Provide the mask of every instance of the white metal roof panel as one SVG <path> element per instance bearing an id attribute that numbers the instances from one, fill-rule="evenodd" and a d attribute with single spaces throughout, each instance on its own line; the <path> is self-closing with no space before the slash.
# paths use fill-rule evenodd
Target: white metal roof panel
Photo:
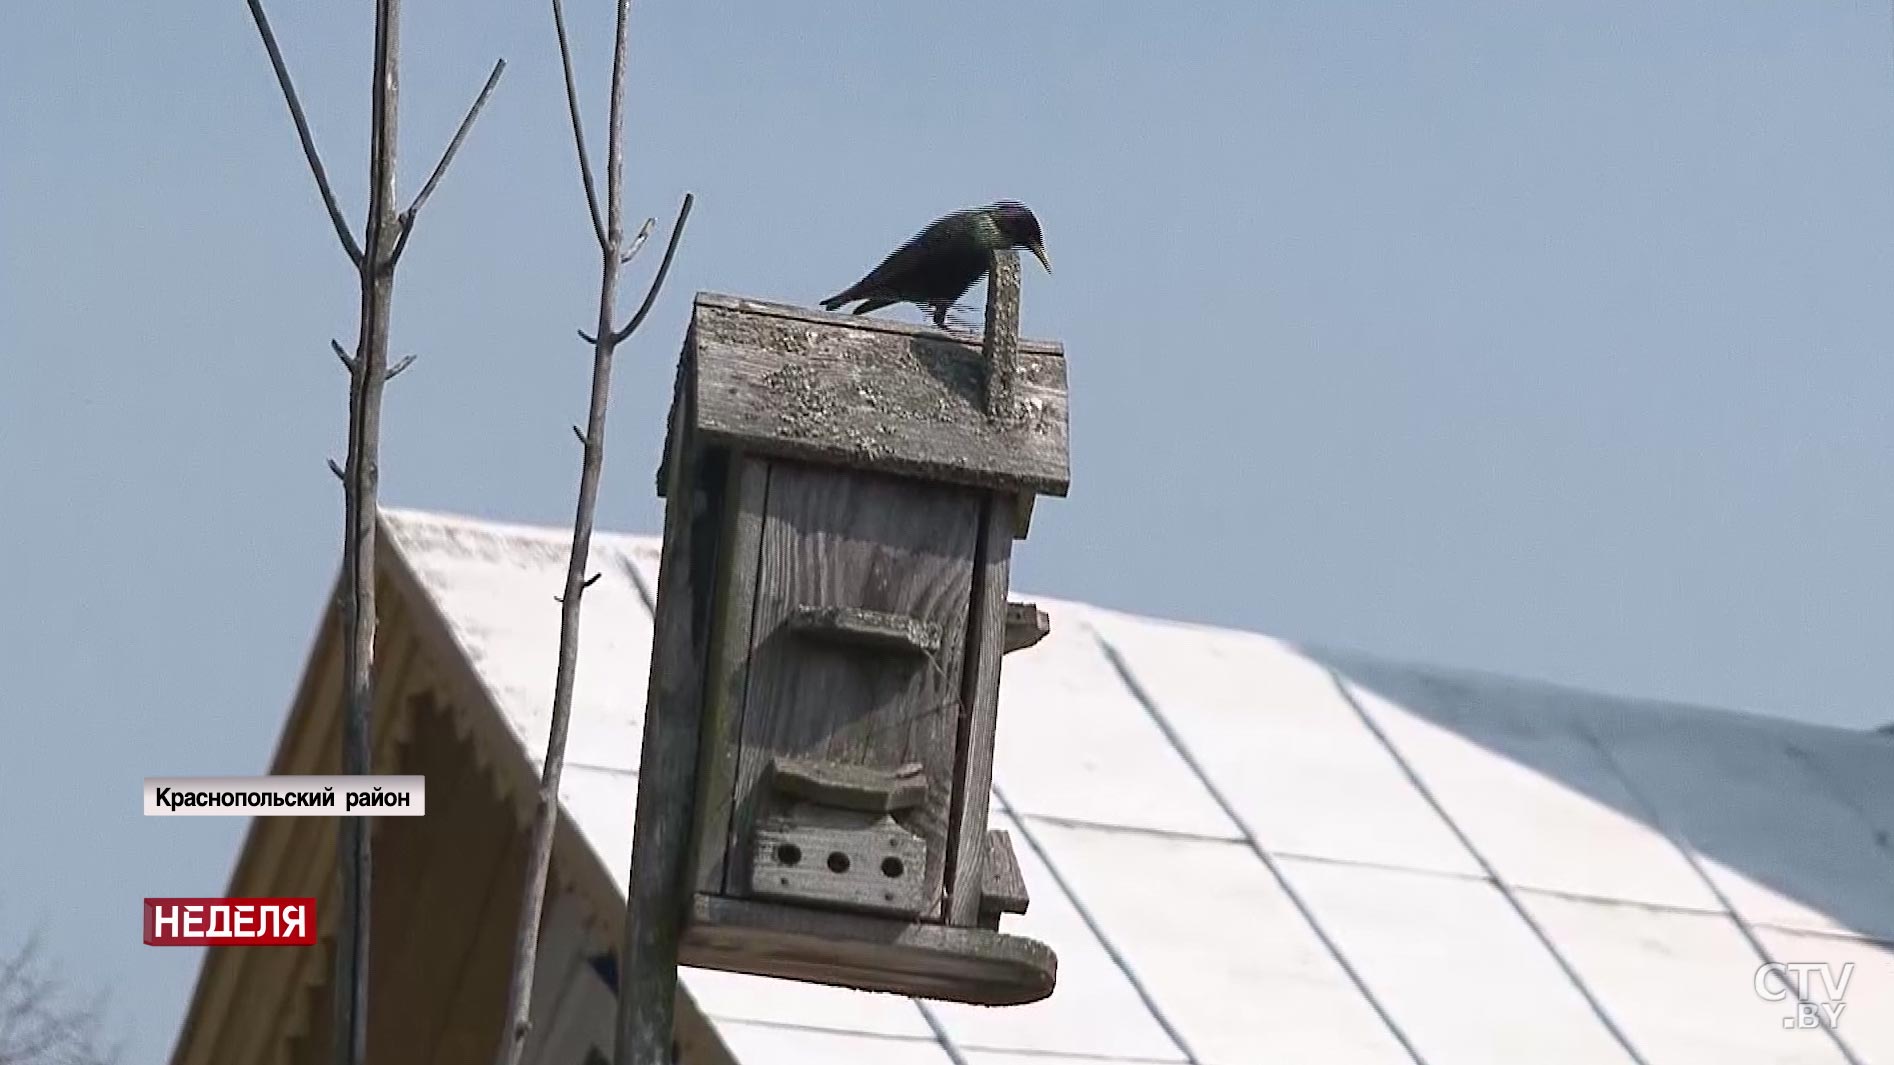
<path id="1" fill-rule="evenodd" d="M 495 699 L 535 765 L 543 760 L 548 735 L 559 634 L 559 595 L 563 588 L 571 535 L 544 529 L 471 523 L 418 512 L 388 511 L 383 513 L 394 540 L 444 617 L 453 636 Z M 652 638 L 650 614 L 621 553 L 627 538 L 602 534 L 594 539 L 589 560 L 600 578 L 585 594 L 568 745 L 568 759 L 623 770 L 635 770 L 641 741 L 641 716 Z"/>
<path id="2" fill-rule="evenodd" d="M 930 1065 L 955 1065 L 939 1043 L 930 1039 L 922 1040 L 855 1034 L 844 1031 L 817 1030 L 729 1021 L 717 1024 L 717 1030 L 736 1059 L 746 1065 Z"/>
<path id="3" fill-rule="evenodd" d="M 989 826 L 1009 831 L 1031 899 L 1027 914 L 1007 919 L 1004 930 L 1055 945 L 1059 961 L 1057 990 L 1053 996 L 1033 1004 L 999 1009 L 940 1002 L 932 1007 L 952 1038 L 964 1047 L 1182 1060 L 1181 1052 L 1148 1011 L 1131 982 L 1095 936 L 1012 819 L 996 809 Z"/>
<path id="4" fill-rule="evenodd" d="M 933 1041 L 934 1036 L 913 1000 L 902 996 L 859 992 L 831 986 L 704 969 L 683 969 L 683 981 L 701 1010 L 714 1020 L 826 1029 Z"/>
<path id="5" fill-rule="evenodd" d="M 1089 617 L 1103 640 L 1113 649 L 1260 843 L 1274 851 L 1474 875 L 1481 870 L 1340 691 L 1329 670 L 1278 641 L 1258 635 L 1093 611 Z"/>
<path id="6" fill-rule="evenodd" d="M 1654 910 L 1639 906 L 1528 895 L 1525 906 L 1543 924 L 1631 1042 L 1648 1061 L 1676 1065 L 1844 1065 L 1846 1059 L 1825 1032 L 1784 1029 L 1782 1019 L 1790 1010 L 1757 996 L 1752 984 L 1761 961 L 1729 916 Z"/>
<path id="7" fill-rule="evenodd" d="M 1894 1062 L 1894 943 L 1874 944 L 1850 938 L 1762 929 L 1757 934 L 1772 960 L 1783 964 L 1826 966 L 1820 973 L 1794 977 L 1810 1005 L 1829 1009 L 1837 1033 L 1857 1055 L 1872 1063 Z M 1783 986 L 1779 981 L 1771 985 L 1772 990 Z"/>
<path id="8" fill-rule="evenodd" d="M 1532 1017 L 1557 1043 L 1515 1053 L 1515 1060 L 1612 1060 L 1534 946 L 1421 791 L 1520 894 L 1525 906 L 1646 1061 L 1668 1065 L 1841 1061 L 1832 1038 L 1780 1027 L 1788 1007 L 1757 998 L 1750 983 L 1760 959 L 1666 831 L 1685 843 L 1749 919 L 1830 933 L 1757 930 L 1774 958 L 1857 962 L 1840 1033 L 1863 1062 L 1890 1058 L 1890 950 L 1858 936 L 1894 921 L 1894 739 L 1291 648 L 1276 641 L 1041 600 L 1054 619 L 1051 638 L 1005 660 L 996 779 L 1025 822 L 996 815 L 994 826 L 1030 829 L 1073 896 L 1016 834 L 1034 908 L 1006 927 L 1043 938 L 1061 954 L 1060 990 L 1046 1003 L 1004 1010 L 931 1006 L 968 1065 L 1176 1061 L 1165 1023 L 1208 1065 L 1265 1061 L 1404 1062 L 1408 1057 L 1160 727 L 1163 720 L 1285 872 L 1331 939 L 1433 1065 L 1497 1059 L 1528 1040 L 1518 1017 Z M 393 538 L 534 765 L 543 752 L 567 534 L 409 512 L 388 512 Z M 623 889 L 636 787 L 635 765 L 651 633 L 644 592 L 656 589 L 657 539 L 599 536 L 562 804 L 610 878 Z M 684 980 L 745 1064 L 948 1062 L 916 1005 L 904 999 L 687 969 Z M 1329 668 L 1346 677 L 1346 689 L 1323 683 Z M 1138 685 L 1128 688 L 1107 643 Z"/>
<path id="9" fill-rule="evenodd" d="M 1490 880 L 1445 878 L 1404 871 L 1293 860 L 1284 864 L 1285 875 L 1425 1060 L 1460 1065 L 1631 1065 L 1632 1061 L 1531 928 Z"/>
<path id="10" fill-rule="evenodd" d="M 1175 1065 L 1182 1059 L 1146 1059 L 1117 1056 L 1066 1055 L 1052 1055 L 1022 1052 L 999 1052 L 961 1049 L 968 1065 Z"/>
<path id="11" fill-rule="evenodd" d="M 1477 850 L 1508 883 L 1573 894 L 1715 910 L 1719 904 L 1671 840 L 1624 811 L 1637 805 L 1608 761 L 1595 748 L 1551 722 L 1525 716 L 1481 714 L 1477 693 L 1417 711 L 1384 695 L 1380 691 L 1351 679 L 1346 687 Z"/>
<path id="12" fill-rule="evenodd" d="M 603 770 L 581 765 L 567 765 L 560 775 L 560 799 L 565 817 L 570 819 L 620 891 L 627 891 L 637 784 L 636 774 L 613 770 Z"/>
<path id="13" fill-rule="evenodd" d="M 1006 656 L 1003 664 L 994 777 L 1020 812 L 1094 823 L 1220 837 L 1236 837 L 1240 831 L 1222 812 L 1138 700 L 1128 691 L 1088 626 L 1090 610 L 1076 604 L 1038 600 L 1051 618 L 1051 634 L 1035 647 Z"/>
<path id="14" fill-rule="evenodd" d="M 1816 755 L 1792 752 L 1784 734 L 1751 729 L 1729 729 L 1710 733 L 1653 727 L 1649 725 L 1604 732 L 1601 741 L 1666 825 L 1701 856 L 1706 871 L 1728 898 L 1731 906 L 1748 920 L 1822 931 L 1850 930 L 1894 940 L 1894 854 L 1860 807 L 1846 800 L 1827 779 Z"/>
<path id="15" fill-rule="evenodd" d="M 1255 854 L 1244 844 L 1041 823 L 1030 825 L 1051 861 L 1061 870 L 1184 1041 L 1187 1051 L 1206 1065 L 1248 1065 L 1270 1061 L 1319 1061 L 1333 1065 L 1399 1065 L 1409 1060 Z"/>

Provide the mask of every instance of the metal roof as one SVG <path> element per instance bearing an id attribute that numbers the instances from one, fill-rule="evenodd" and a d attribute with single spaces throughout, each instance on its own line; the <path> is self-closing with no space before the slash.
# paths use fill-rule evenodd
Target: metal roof
<path id="1" fill-rule="evenodd" d="M 1033 903 L 1006 928 L 1046 941 L 1060 954 L 1059 987 L 1048 1001 L 1000 1010 L 938 1003 L 689 969 L 684 985 L 745 1065 L 1048 1065 L 1055 1062 L 1572 1064 L 1894 1063 L 1894 737 L 1652 702 L 1302 648 L 1256 634 L 1173 623 L 1038 597 L 1054 625 L 1044 643 L 1005 658 L 995 771 L 994 823 L 1013 832 Z M 535 768 L 543 756 L 568 532 L 391 510 L 392 543 L 426 589 Z M 563 802 L 597 863 L 624 890 L 658 556 L 656 538 L 599 534 L 592 550 L 600 580 L 588 592 Z M 1796 1002 L 1767 1000 L 1755 989 L 1758 968 L 1767 962 L 1853 964 L 1834 1027 L 1793 1028 Z"/>

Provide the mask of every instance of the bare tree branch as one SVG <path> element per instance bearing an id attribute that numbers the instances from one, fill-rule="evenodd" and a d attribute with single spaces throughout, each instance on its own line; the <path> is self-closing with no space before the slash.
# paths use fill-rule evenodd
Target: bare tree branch
<path id="1" fill-rule="evenodd" d="M 419 356 L 411 353 L 402 358 L 387 370 L 383 380 L 390 381 L 414 364 Z"/>
<path id="2" fill-rule="evenodd" d="M 497 1065 L 519 1065 L 527 1039 L 540 924 L 558 814 L 559 785 L 564 762 L 576 673 L 582 593 L 600 578 L 586 573 L 603 463 L 610 375 L 615 349 L 647 315 L 673 259 L 693 198 L 687 193 L 663 261 L 642 306 L 624 331 L 613 331 L 619 270 L 646 241 L 654 223 L 648 220 L 627 250 L 622 227 L 623 106 L 630 0 L 618 0 L 606 166 L 605 217 L 601 215 L 586 148 L 561 0 L 551 0 L 582 182 L 601 255 L 596 329 L 579 335 L 593 347 L 594 359 L 586 428 L 572 427 L 583 452 L 571 550 L 561 602 L 560 638 L 547 749 L 530 838 L 501 1043 L 496 1054 Z M 623 1038 L 618 1041 L 618 1061 L 623 1065 L 629 1052 Z M 631 989 L 621 978 L 620 1016 Z M 671 1035 L 668 1024 L 661 1039 L 668 1047 Z"/>
<path id="3" fill-rule="evenodd" d="M 328 212 L 360 279 L 359 333 L 352 354 L 332 339 L 332 350 L 350 371 L 347 462 L 328 465 L 344 484 L 343 590 L 344 666 L 347 690 L 342 736 L 342 771 L 349 776 L 371 773 L 376 621 L 376 543 L 382 394 L 385 384 L 413 364 L 412 354 L 389 369 L 387 359 L 395 265 L 411 234 L 415 216 L 440 181 L 505 68 L 501 59 L 493 70 L 422 189 L 406 211 L 396 212 L 395 196 L 398 114 L 400 0 L 375 0 L 368 195 L 364 239 L 359 246 L 350 235 L 313 142 L 303 110 L 260 0 L 247 0 Z M 366 1057 L 372 885 L 371 836 L 364 818 L 342 818 L 337 844 L 342 886 L 335 963 L 335 1054 L 339 1065 L 359 1065 Z"/>
<path id="4" fill-rule="evenodd" d="M 483 87 L 464 116 L 456 131 L 424 185 L 411 203 L 400 215 L 401 231 L 391 255 L 394 261 L 398 261 L 411 233 L 419 211 L 436 188 L 504 72 L 506 65 L 504 58 L 497 60 Z"/>
<path id="5" fill-rule="evenodd" d="M 565 90 L 586 204 L 597 240 L 602 250 L 607 246 L 608 240 L 586 145 L 576 86 L 571 52 L 561 0 L 552 0 L 552 8 L 563 73 Z"/>
<path id="6" fill-rule="evenodd" d="M 641 305 L 626 325 L 613 336 L 613 344 L 623 343 L 639 328 L 651 310 L 667 276 L 694 201 L 693 193 L 686 193 L 668 243 L 665 254 Z"/>
<path id="7" fill-rule="evenodd" d="M 259 0 L 248 0 L 248 6 L 261 36 L 280 87 L 293 119 L 300 142 L 337 236 L 352 262 L 359 268 L 363 261 L 363 252 L 350 231 L 346 220 L 339 206 L 316 147 L 300 101 L 272 30 Z"/>
<path id="8" fill-rule="evenodd" d="M 0 1065 L 109 1065 L 119 1057 L 119 1048 L 106 1046 L 102 1033 L 106 1015 L 106 998 L 102 993 L 89 1002 L 74 1002 L 63 980 L 42 959 L 43 940 L 37 928 L 0 963 Z"/>

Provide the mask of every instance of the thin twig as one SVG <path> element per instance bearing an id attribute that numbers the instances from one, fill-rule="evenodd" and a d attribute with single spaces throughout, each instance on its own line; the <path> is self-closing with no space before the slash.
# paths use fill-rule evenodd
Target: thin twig
<path id="1" fill-rule="evenodd" d="M 259 0 L 248 0 L 248 6 L 261 36 L 283 95 L 290 110 L 303 151 L 337 235 L 352 263 L 359 267 L 363 261 L 363 253 L 352 234 L 335 196 L 317 149 L 301 104 L 275 37 Z"/>
<path id="2" fill-rule="evenodd" d="M 623 164 L 624 86 L 628 55 L 628 22 L 632 0 L 617 0 L 615 35 L 609 94 L 606 172 L 606 240 L 601 252 L 614 261 L 623 250 L 622 204 L 623 192 Z M 609 318 L 600 320 L 599 335 L 602 339 L 609 326 Z M 615 282 L 616 270 L 612 267 L 610 271 Z"/>
<path id="3" fill-rule="evenodd" d="M 356 370 L 356 360 L 348 354 L 342 345 L 336 340 L 332 338 L 331 343 L 331 350 L 352 376 Z"/>
<path id="4" fill-rule="evenodd" d="M 574 74 L 571 50 L 565 24 L 561 0 L 552 0 L 552 8 L 563 73 L 565 90 L 586 204 L 597 241 L 603 250 L 607 244 L 607 237 L 586 145 Z"/>
<path id="5" fill-rule="evenodd" d="M 393 260 L 398 261 L 412 230 L 419 211 L 437 187 L 479 114 L 498 83 L 506 67 L 506 61 L 502 58 L 497 60 L 483 87 L 466 113 L 429 177 L 408 207 L 401 214 L 401 232 L 392 254 Z"/>
<path id="6" fill-rule="evenodd" d="M 667 276 L 694 201 L 694 194 L 686 193 L 668 243 L 665 254 L 641 305 L 624 327 L 612 336 L 614 345 L 623 343 L 639 328 L 651 310 Z"/>
<path id="7" fill-rule="evenodd" d="M 621 265 L 628 264 L 637 256 L 644 246 L 655 225 L 655 218 L 648 217 L 634 238 L 630 248 L 624 252 L 620 259 Z"/>
<path id="8" fill-rule="evenodd" d="M 414 364 L 419 355 L 411 353 L 403 357 L 386 371 L 383 381 L 390 381 Z"/>

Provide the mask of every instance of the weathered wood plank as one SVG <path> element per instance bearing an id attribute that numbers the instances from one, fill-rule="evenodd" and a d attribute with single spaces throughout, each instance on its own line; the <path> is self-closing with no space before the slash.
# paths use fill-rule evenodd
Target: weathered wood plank
<path id="1" fill-rule="evenodd" d="M 752 894 L 760 897 L 911 917 L 919 915 L 927 904 L 924 877 L 927 842 L 887 816 L 870 823 L 849 825 L 807 823 L 793 818 L 767 818 L 757 824 L 752 847 Z"/>
<path id="2" fill-rule="evenodd" d="M 736 762 L 746 692 L 763 519 L 768 495 L 769 465 L 743 455 L 710 456 L 714 467 L 702 476 L 723 487 L 713 495 L 705 522 L 721 511 L 718 558 L 722 567 L 704 593 L 714 595 L 712 634 L 704 652 L 710 659 L 706 678 L 699 763 L 694 851 L 695 890 L 725 893 L 726 862 L 737 772 Z"/>
<path id="3" fill-rule="evenodd" d="M 982 502 L 976 573 L 972 588 L 972 619 L 967 631 L 967 656 L 956 740 L 954 808 L 951 814 L 952 835 L 949 846 L 948 922 L 957 925 L 974 925 L 979 917 L 985 837 L 990 799 L 1001 662 L 1004 652 L 1011 546 L 1011 510 L 1005 497 L 989 494 Z"/>
<path id="4" fill-rule="evenodd" d="M 1036 1001 L 1050 995 L 1056 983 L 1057 957 L 1047 945 L 1031 939 L 987 930 L 799 908 L 700 895 L 695 899 L 683 946 L 684 964 L 936 999 L 988 1005 L 1015 1005 Z"/>
<path id="5" fill-rule="evenodd" d="M 698 469 L 701 452 L 680 433 L 669 441 L 671 485 L 668 490 L 644 728 L 620 959 L 621 973 L 615 1020 L 616 1060 L 649 1063 L 670 1060 L 678 983 L 678 949 L 693 889 L 690 865 L 696 838 L 695 807 L 712 590 L 710 584 L 719 522 Z M 694 372 L 681 373 L 675 403 L 685 404 L 680 419 L 688 425 Z"/>
<path id="6" fill-rule="evenodd" d="M 892 813 L 908 809 L 924 801 L 926 794 L 925 766 L 914 761 L 892 768 L 866 766 L 832 761 L 800 758 L 779 754 L 770 759 L 768 784 L 777 794 L 840 809 L 876 813 Z"/>
<path id="7" fill-rule="evenodd" d="M 428 903 L 422 894 L 435 870 L 455 859 L 460 840 L 448 837 L 446 817 L 389 818 L 378 822 L 374 845 L 387 848 L 383 874 L 375 879 L 373 920 L 388 931 L 379 936 L 371 952 L 371 981 L 391 981 L 399 978 L 393 964 L 412 951 L 414 935 L 426 929 L 418 914 Z M 400 751 L 399 771 L 424 776 L 429 792 L 454 805 L 490 799 L 492 789 L 470 747 L 459 742 L 449 716 L 456 711 L 453 706 L 437 706 L 431 694 L 416 692 L 409 697 L 417 704 L 406 711 L 418 715 L 408 740 Z M 382 1028 L 406 1023 L 402 1016 L 388 1016 L 371 1001 L 369 1047 L 377 1049 Z"/>
<path id="8" fill-rule="evenodd" d="M 926 767 L 927 801 L 900 816 L 902 823 L 930 841 L 926 871 L 930 918 L 938 916 L 954 759 L 953 740 L 981 495 L 968 490 L 872 474 L 775 463 L 771 473 L 748 692 L 744 710 L 728 894 L 741 896 L 749 882 L 749 830 L 770 805 L 759 781 L 773 756 L 783 754 L 889 768 L 915 761 Z M 845 605 L 918 617 L 939 626 L 942 649 L 921 665 L 810 644 L 789 634 L 785 622 L 799 607 Z"/>
<path id="9" fill-rule="evenodd" d="M 1034 604 L 1025 602 L 1009 602 L 1006 607 L 1004 649 L 1007 653 L 1032 647 L 1043 640 L 1050 632 L 1050 619 L 1048 614 Z"/>
<path id="10" fill-rule="evenodd" d="M 333 1022 L 334 1002 L 332 979 L 324 979 L 310 989 L 306 1012 L 314 1022 L 302 1033 L 292 1040 L 289 1057 L 291 1065 L 332 1065 L 334 1060 L 333 1037 L 336 1026 Z M 332 942 L 324 939 L 317 948 L 322 954 L 321 962 L 325 972 L 333 972 L 335 950 Z"/>
<path id="11" fill-rule="evenodd" d="M 325 619 L 305 671 L 291 720 L 293 729 L 280 738 L 269 768 L 272 774 L 330 774 L 340 762 L 340 707 L 343 701 L 338 611 L 331 610 Z M 198 1003 L 179 1038 L 179 1065 L 201 1065 L 233 1056 L 231 1047 L 241 1045 L 235 1022 L 213 1027 L 192 1025 L 193 1019 L 236 1015 L 262 1004 L 244 1000 L 256 990 L 253 967 L 266 964 L 269 951 L 208 949 L 197 993 Z M 290 856 L 310 856 L 310 848 L 318 844 L 324 828 L 329 829 L 323 864 L 333 869 L 333 820 L 324 818 L 254 819 L 250 821 L 237 865 L 227 882 L 229 896 L 304 894 L 278 890 L 272 877 L 292 877 L 304 863 Z M 329 912 L 319 903 L 318 914 Z"/>
<path id="12" fill-rule="evenodd" d="M 786 457 L 1013 491 L 1065 496 L 1069 481 L 1066 365 L 1062 357 L 1021 349 L 1013 388 L 1013 417 L 992 421 L 985 413 L 983 357 L 978 347 L 936 335 L 901 336 L 849 326 L 799 323 L 699 305 L 693 328 L 698 432 L 707 443 Z"/>
<path id="13" fill-rule="evenodd" d="M 417 725 L 416 739 L 443 748 L 435 757 L 454 769 L 451 778 L 440 781 L 444 802 L 436 814 L 411 820 L 422 828 L 417 836 L 401 837 L 420 856 L 412 889 L 395 891 L 375 901 L 393 905 L 405 895 L 404 912 L 390 914 L 386 926 L 401 933 L 398 941 L 389 940 L 386 960 L 370 956 L 383 991 L 369 1015 L 371 1052 L 380 1060 L 424 1063 L 432 1060 L 443 1030 L 455 1023 L 453 999 L 475 943 L 468 929 L 479 929 L 496 876 L 520 880 L 517 861 L 507 864 L 508 851 L 519 852 L 512 813 L 496 795 L 470 744 L 457 738 L 448 709 Z M 496 1037 L 500 1004 L 493 1004 Z"/>
<path id="14" fill-rule="evenodd" d="M 980 915 L 982 926 L 996 929 L 1001 914 L 1023 914 L 1027 912 L 1030 900 L 1027 887 L 1008 833 L 998 829 L 987 832 L 982 881 Z"/>
<path id="15" fill-rule="evenodd" d="M 916 337 L 941 338 L 977 345 L 977 338 L 966 334 L 940 330 L 930 325 L 903 322 L 895 319 L 860 316 L 726 294 L 701 291 L 694 296 L 694 307 L 705 307 L 763 317 L 780 319 L 790 323 L 836 326 L 899 337 Z M 1019 343 L 1021 352 L 1064 357 L 1063 344 L 1057 340 L 1021 338 Z"/>
<path id="16" fill-rule="evenodd" d="M 278 1020 L 301 993 L 299 966 L 303 959 L 301 951 L 236 951 L 251 956 L 241 974 L 236 1004 L 222 1032 L 216 1054 L 234 1060 L 260 1060 L 275 1050 L 268 1042 L 278 1036 Z M 333 819 L 298 818 L 277 828 L 292 844 L 286 860 L 275 868 L 276 882 L 260 885 L 258 892 L 231 892 L 319 897 L 318 914 L 325 912 L 320 900 L 335 870 Z M 400 610 L 383 606 L 384 619 L 377 632 L 378 684 L 375 693 L 374 719 L 379 733 L 389 732 L 388 722 L 398 714 L 418 648 Z M 405 855 L 398 851 L 381 854 L 371 889 L 377 908 L 391 881 L 397 885 L 410 875 Z M 333 747 L 322 753 L 330 762 L 296 771 L 322 774 L 341 764 L 339 729 L 335 730 Z M 388 818 L 369 821 L 377 843 L 388 835 L 393 823 L 419 824 L 424 818 Z M 377 747 L 373 773 L 399 773 L 386 747 Z M 383 948 L 378 938 L 371 953 L 371 966 Z M 296 880 L 297 890 L 281 890 L 285 881 Z M 341 700 L 339 685 L 334 697 Z"/>
<path id="17" fill-rule="evenodd" d="M 1021 492 L 1014 497 L 1013 537 L 1017 540 L 1023 540 L 1029 537 L 1037 496 L 1030 492 Z"/>
<path id="18" fill-rule="evenodd" d="M 489 825 L 502 826 L 505 845 L 488 882 L 466 881 L 458 884 L 460 890 L 478 895 L 483 904 L 474 923 L 461 929 L 465 952 L 460 964 L 438 970 L 433 981 L 453 988 L 444 1024 L 435 1035 L 431 1056 L 381 1059 L 443 1065 L 483 1061 L 499 1044 L 505 1025 L 508 988 L 517 916 L 524 887 L 528 840 L 497 802 L 491 812 Z"/>

